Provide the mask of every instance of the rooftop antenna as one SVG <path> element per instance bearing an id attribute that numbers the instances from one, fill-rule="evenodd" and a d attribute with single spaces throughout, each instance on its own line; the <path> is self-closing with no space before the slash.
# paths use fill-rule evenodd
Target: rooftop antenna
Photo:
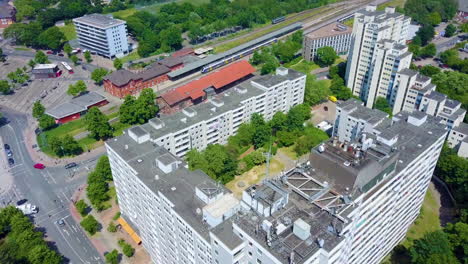
<path id="1" fill-rule="evenodd" d="M 268 152 L 262 154 L 266 157 L 266 168 L 265 179 L 268 179 L 269 177 L 270 162 L 271 156 L 272 141 L 271 134 L 270 135 L 269 144 L 269 148 Z"/>

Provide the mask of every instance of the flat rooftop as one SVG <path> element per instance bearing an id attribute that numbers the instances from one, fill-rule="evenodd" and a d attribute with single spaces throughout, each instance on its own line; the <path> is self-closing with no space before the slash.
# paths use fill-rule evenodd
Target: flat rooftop
<path id="1" fill-rule="evenodd" d="M 105 29 L 106 28 L 112 27 L 123 24 L 126 24 L 126 22 L 122 20 L 113 18 L 112 15 L 94 14 L 89 14 L 78 18 L 74 18 L 73 21 L 76 22 L 89 25 L 96 27 Z"/>
<path id="2" fill-rule="evenodd" d="M 363 120 L 371 124 L 376 124 L 387 118 L 388 114 L 382 111 L 375 109 L 370 109 L 364 106 L 362 102 L 356 99 L 349 99 L 349 100 L 339 103 L 338 106 L 345 111 L 351 112 L 349 115 L 357 119 Z"/>
<path id="3" fill-rule="evenodd" d="M 199 186 L 205 188 L 220 189 L 226 194 L 231 192 L 222 185 L 217 185 L 209 176 L 200 170 L 190 171 L 185 167 L 186 163 L 182 160 L 168 152 L 167 150 L 152 143 L 148 142 L 137 144 L 127 133 L 121 136 L 107 141 L 106 145 L 114 151 L 137 172 L 137 177 L 151 190 L 155 193 L 161 192 L 166 197 L 175 205 L 174 210 L 202 237 L 209 241 L 209 225 L 204 221 L 200 210 L 206 205 L 203 201 L 199 199 L 195 193 L 195 188 Z M 168 160 L 167 156 L 176 161 L 180 162 L 177 169 L 167 174 L 160 170 L 156 163 L 156 159 Z"/>
<path id="4" fill-rule="evenodd" d="M 352 33 L 352 28 L 337 22 L 333 22 L 333 23 L 327 25 L 309 33 L 306 36 L 306 38 L 311 39 L 316 39 L 335 36 L 339 35 L 350 34 Z"/>

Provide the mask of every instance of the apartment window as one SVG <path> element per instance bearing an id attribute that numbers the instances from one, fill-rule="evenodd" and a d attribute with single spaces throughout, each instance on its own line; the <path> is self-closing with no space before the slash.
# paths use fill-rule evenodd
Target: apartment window
<path id="1" fill-rule="evenodd" d="M 263 262 L 259 259 L 258 259 L 255 261 L 259 264 L 261 264 Z"/>

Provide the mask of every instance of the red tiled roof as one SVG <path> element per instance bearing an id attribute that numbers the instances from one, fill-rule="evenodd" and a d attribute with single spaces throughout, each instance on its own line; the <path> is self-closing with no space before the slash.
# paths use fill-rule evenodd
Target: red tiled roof
<path id="1" fill-rule="evenodd" d="M 220 70 L 186 84 L 166 93 L 161 96 L 169 105 L 173 105 L 190 97 L 193 100 L 197 99 L 205 95 L 204 89 L 211 87 L 218 89 L 223 87 L 255 72 L 255 68 L 246 61 L 238 61 Z"/>
<path id="2" fill-rule="evenodd" d="M 173 57 L 179 57 L 191 54 L 195 53 L 194 52 L 193 48 L 186 48 L 182 49 L 173 53 L 172 56 Z"/>

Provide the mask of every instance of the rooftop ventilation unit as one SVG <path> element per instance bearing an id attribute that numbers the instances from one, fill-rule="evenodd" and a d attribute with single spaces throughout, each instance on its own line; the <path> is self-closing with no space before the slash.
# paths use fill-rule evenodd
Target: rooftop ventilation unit
<path id="1" fill-rule="evenodd" d="M 276 69 L 276 73 L 277 75 L 286 76 L 288 73 L 288 69 L 284 67 L 280 67 Z"/>
<path id="2" fill-rule="evenodd" d="M 194 117 L 197 113 L 193 108 L 189 107 L 182 110 L 182 112 L 188 117 Z"/>
<path id="3" fill-rule="evenodd" d="M 162 129 L 160 128 L 164 127 L 164 122 L 160 119 L 158 118 L 154 118 L 149 120 L 149 124 L 155 129 Z"/>
<path id="4" fill-rule="evenodd" d="M 302 240 L 306 241 L 305 240 L 310 237 L 310 232 L 311 226 L 303 220 L 300 218 L 294 222 L 293 231 L 293 233 Z"/>
<path id="5" fill-rule="evenodd" d="M 247 89 L 243 87 L 238 86 L 238 87 L 235 88 L 235 89 L 238 93 L 243 94 L 247 93 Z"/>
<path id="6" fill-rule="evenodd" d="M 183 117 L 185 118 L 180 119 L 181 122 L 186 123 L 187 122 L 187 118 Z"/>
<path id="7" fill-rule="evenodd" d="M 216 107 L 220 107 L 224 105 L 224 102 L 221 100 L 214 98 L 209 101 Z"/>

